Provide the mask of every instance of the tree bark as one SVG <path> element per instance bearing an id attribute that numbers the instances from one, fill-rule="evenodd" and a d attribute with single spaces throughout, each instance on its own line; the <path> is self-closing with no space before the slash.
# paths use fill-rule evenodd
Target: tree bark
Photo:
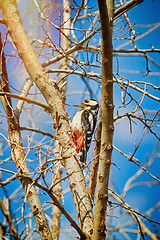
<path id="1" fill-rule="evenodd" d="M 63 27 L 61 31 L 61 47 L 64 53 L 68 48 L 70 43 L 69 37 L 70 35 L 70 17 L 71 19 L 70 12 L 70 0 L 63 0 Z M 60 162 L 56 162 L 54 166 L 54 173 L 53 182 L 55 183 L 57 182 L 56 186 L 54 187 L 53 192 L 56 193 L 58 201 L 61 202 L 61 189 L 62 191 L 61 185 L 61 181 L 60 183 L 61 178 L 62 166 Z M 52 229 L 52 233 L 54 240 L 58 240 L 59 238 L 60 222 L 60 218 L 61 214 L 60 213 L 60 209 L 54 205 L 53 204 L 52 212 L 53 222 Z M 65 73 L 61 73 L 60 76 L 59 82 L 59 86 L 64 102 L 66 99 L 66 92 L 67 78 Z M 60 69 L 67 69 L 68 62 L 68 58 L 67 57 L 60 60 Z M 55 156 L 60 157 L 61 157 L 61 154 L 59 150 L 59 144 L 58 139 L 55 143 Z"/>
<path id="2" fill-rule="evenodd" d="M 91 232 L 93 221 L 92 205 L 89 197 L 87 189 L 82 170 L 79 166 L 78 161 L 75 144 L 73 140 L 72 133 L 69 125 L 68 118 L 61 95 L 57 88 L 55 87 L 46 74 L 39 61 L 33 49 L 25 31 L 22 24 L 17 7 L 15 0 L 0 0 L 0 8 L 2 8 L 4 19 L 14 43 L 23 62 L 27 71 L 31 78 L 35 83 L 46 100 L 50 108 L 50 112 L 53 118 L 59 142 L 62 147 L 63 151 L 62 155 L 64 158 L 65 163 L 70 185 L 72 192 L 78 216 L 81 229 L 87 234 L 90 234 Z"/>
<path id="3" fill-rule="evenodd" d="M 54 174 L 53 183 L 56 184 L 54 188 L 53 189 L 54 194 L 55 194 L 57 199 L 60 204 L 61 200 L 61 189 L 62 191 L 61 185 L 61 181 L 60 183 L 61 177 L 62 167 L 60 162 L 59 160 L 56 164 L 55 162 Z M 53 223 L 52 224 L 52 235 L 54 240 L 58 240 L 59 239 L 60 225 L 60 219 L 61 213 L 60 215 L 60 210 L 57 206 L 53 205 L 52 212 Z M 59 147 L 58 140 L 55 149 L 56 150 L 58 150 L 58 145 Z M 58 155 L 59 157 L 59 153 L 55 155 Z"/>
<path id="4" fill-rule="evenodd" d="M 101 32 L 102 44 L 101 48 L 102 56 L 102 97 L 101 101 L 102 115 L 102 123 L 101 144 L 101 148 L 99 164 L 99 169 L 97 182 L 96 201 L 95 205 L 93 237 L 94 240 L 102 239 L 106 239 L 106 231 L 107 231 L 105 223 L 106 213 L 106 209 L 108 198 L 108 188 L 110 168 L 111 163 L 112 149 L 112 143 L 114 127 L 113 126 L 113 111 L 114 107 L 113 102 L 113 88 L 112 65 L 112 54 L 113 50 L 112 43 L 112 31 L 114 7 L 114 0 L 98 0 L 99 11 L 100 15 L 101 27 Z"/>

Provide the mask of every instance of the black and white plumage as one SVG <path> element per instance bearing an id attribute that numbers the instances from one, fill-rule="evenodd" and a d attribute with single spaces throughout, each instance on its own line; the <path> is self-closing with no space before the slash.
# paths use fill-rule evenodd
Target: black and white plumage
<path id="1" fill-rule="evenodd" d="M 77 148 L 77 152 L 80 153 L 80 160 L 81 162 L 85 162 L 86 160 L 87 152 L 89 149 L 91 142 L 92 136 L 94 132 L 96 124 L 98 112 L 99 110 L 99 105 L 97 101 L 93 99 L 87 99 L 82 102 L 82 104 L 78 105 L 74 105 L 74 106 L 83 108 L 81 109 L 83 110 L 78 111 L 74 117 L 71 125 L 75 140 L 74 138 Z"/>

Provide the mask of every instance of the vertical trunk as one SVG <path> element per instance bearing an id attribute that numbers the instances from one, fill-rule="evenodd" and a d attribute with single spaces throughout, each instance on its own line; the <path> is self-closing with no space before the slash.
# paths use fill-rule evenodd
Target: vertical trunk
<path id="1" fill-rule="evenodd" d="M 64 52 L 68 49 L 70 42 L 69 38 L 70 34 L 70 0 L 63 0 L 63 26 L 61 36 L 61 45 L 62 49 Z M 56 162 L 54 168 L 54 175 L 55 173 L 54 180 L 53 178 L 54 183 L 58 182 L 54 188 L 53 190 L 56 195 L 59 202 L 61 201 L 61 181 L 60 183 L 62 169 L 61 164 L 60 162 Z M 53 220 L 52 231 L 53 238 L 54 240 L 58 240 L 59 238 L 60 218 L 60 209 L 58 208 L 54 205 L 52 211 Z M 67 79 L 66 74 L 62 73 L 60 75 L 59 83 L 59 87 L 61 91 L 62 96 L 65 102 L 66 96 L 66 91 Z M 60 68 L 63 69 L 67 69 L 68 61 L 67 57 L 60 60 Z M 61 157 L 61 155 L 59 151 L 59 143 L 60 142 L 56 141 L 55 146 L 55 154 L 58 159 L 58 156 Z"/>
<path id="2" fill-rule="evenodd" d="M 53 191 L 56 197 L 60 204 L 61 200 L 61 189 L 62 191 L 61 185 L 61 181 L 60 183 L 61 178 L 61 174 L 62 170 L 60 161 L 59 160 L 56 164 L 55 162 L 54 174 L 53 183 L 56 184 L 54 188 L 53 187 Z M 53 205 L 52 212 L 53 221 L 52 226 L 52 235 L 54 240 L 58 240 L 59 239 L 60 221 L 60 210 L 57 206 Z M 56 152 L 59 148 L 59 144 L 58 141 L 56 141 L 55 148 Z M 56 156 L 58 155 L 59 157 L 59 153 L 54 156 Z"/>
<path id="3" fill-rule="evenodd" d="M 70 18 L 71 20 L 70 11 L 70 0 L 63 0 L 63 23 L 64 23 L 62 27 L 61 42 L 61 46 L 64 53 L 68 50 L 70 43 Z M 62 95 L 65 101 L 66 97 L 65 95 L 66 93 L 66 89 L 67 79 L 66 74 L 62 73 L 60 75 L 60 81 L 59 86 L 61 90 Z M 60 64 L 60 68 L 66 70 L 68 65 L 68 57 L 61 59 Z"/>
<path id="4" fill-rule="evenodd" d="M 102 94 L 101 106 L 102 108 L 102 123 L 101 144 L 101 148 L 99 165 L 99 169 L 97 183 L 96 199 L 94 224 L 93 237 L 94 240 L 105 239 L 106 235 L 106 227 L 105 223 L 106 213 L 106 207 L 108 199 L 108 188 L 109 176 L 111 161 L 112 151 L 112 147 L 113 129 L 114 131 L 113 122 L 113 111 L 114 107 L 113 102 L 113 90 L 112 67 L 112 25 L 114 6 L 114 0 L 98 0 L 98 4 L 99 8 L 101 24 L 102 44 Z"/>

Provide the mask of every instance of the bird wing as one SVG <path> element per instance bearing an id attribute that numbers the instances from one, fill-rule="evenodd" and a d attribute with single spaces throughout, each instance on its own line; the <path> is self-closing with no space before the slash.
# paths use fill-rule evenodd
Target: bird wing
<path id="1" fill-rule="evenodd" d="M 86 161 L 87 150 L 88 152 L 90 145 L 93 132 L 92 131 L 93 117 L 91 113 L 87 110 L 84 110 L 82 114 L 81 120 L 82 122 L 83 133 L 84 145 L 84 155 Z"/>

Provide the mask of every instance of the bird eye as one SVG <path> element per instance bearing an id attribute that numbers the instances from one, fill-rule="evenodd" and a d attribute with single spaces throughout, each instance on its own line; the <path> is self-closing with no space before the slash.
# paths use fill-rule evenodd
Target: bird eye
<path id="1" fill-rule="evenodd" d="M 91 107 L 92 110 L 96 110 L 97 109 L 98 111 L 99 107 L 98 104 L 96 105 Z"/>
<path id="2" fill-rule="evenodd" d="M 85 99 L 85 103 L 89 103 L 89 102 L 88 98 L 86 101 Z"/>

